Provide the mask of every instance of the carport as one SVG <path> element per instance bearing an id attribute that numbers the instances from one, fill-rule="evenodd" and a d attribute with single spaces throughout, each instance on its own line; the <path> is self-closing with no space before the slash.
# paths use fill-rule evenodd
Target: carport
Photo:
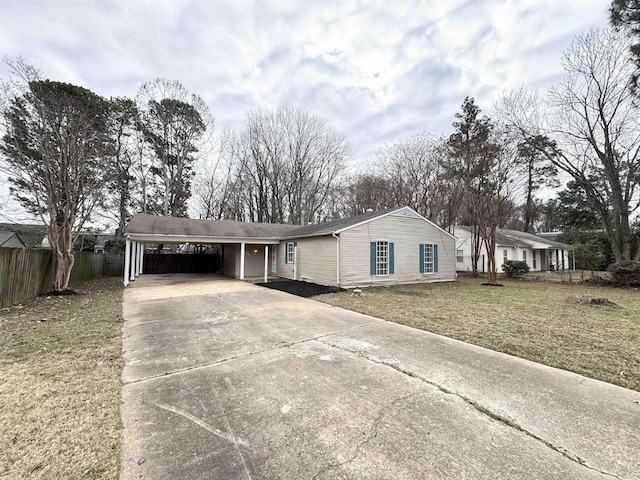
<path id="1" fill-rule="evenodd" d="M 248 269 L 251 276 L 257 276 L 258 264 L 266 282 L 271 267 L 275 264 L 278 246 L 283 235 L 299 227 L 295 225 L 263 224 L 223 220 L 202 220 L 139 214 L 132 218 L 126 232 L 124 283 L 125 287 L 143 273 L 145 244 L 197 244 L 222 245 L 224 254 L 221 260 L 224 266 L 223 273 L 244 280 Z"/>

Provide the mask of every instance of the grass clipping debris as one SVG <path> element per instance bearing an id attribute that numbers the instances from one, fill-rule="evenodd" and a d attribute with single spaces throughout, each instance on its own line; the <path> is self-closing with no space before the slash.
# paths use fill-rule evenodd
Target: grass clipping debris
<path id="1" fill-rule="evenodd" d="M 497 289 L 482 286 L 483 278 L 460 277 L 456 282 L 366 288 L 359 297 L 348 294 L 328 294 L 315 298 L 320 301 L 453 338 L 477 345 L 640 391 L 640 296 L 637 289 L 623 289 L 590 285 L 556 284 L 500 279 L 505 287 Z"/>
<path id="2" fill-rule="evenodd" d="M 76 285 L 77 296 L 40 297 L 24 304 L 0 312 L 0 426 L 0 478 L 59 478 L 114 479 L 118 477 L 121 427 L 120 412 L 122 300 L 122 285 L 118 278 L 106 278 Z"/>

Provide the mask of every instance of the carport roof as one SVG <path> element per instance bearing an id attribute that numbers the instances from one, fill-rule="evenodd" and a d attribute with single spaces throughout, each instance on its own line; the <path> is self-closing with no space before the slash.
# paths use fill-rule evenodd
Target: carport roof
<path id="1" fill-rule="evenodd" d="M 127 228 L 127 234 L 203 237 L 221 238 L 219 237 L 237 238 L 278 239 L 301 227 L 294 225 L 244 222 L 227 220 L 203 220 L 173 217 L 168 217 L 144 214 L 138 214 L 133 216 Z"/>

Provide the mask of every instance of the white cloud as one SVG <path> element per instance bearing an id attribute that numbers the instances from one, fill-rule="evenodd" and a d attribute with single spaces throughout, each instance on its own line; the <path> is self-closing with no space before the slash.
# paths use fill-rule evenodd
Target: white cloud
<path id="1" fill-rule="evenodd" d="M 0 15 L 0 55 L 23 56 L 53 79 L 80 84 L 106 96 L 134 96 L 139 85 L 157 77 L 179 79 L 190 90 L 206 98 L 216 119 L 217 128 L 241 126 L 245 112 L 255 107 L 297 102 L 347 133 L 355 147 L 356 160 L 365 160 L 387 141 L 419 132 L 447 133 L 465 95 L 474 96 L 486 114 L 501 91 L 523 85 L 543 87 L 561 76 L 560 56 L 573 37 L 595 25 L 606 26 L 609 0 L 535 0 L 401 1 L 332 1 L 314 2 L 282 1 L 129 1 L 87 2 L 78 0 L 4 2 Z M 0 67 L 0 77 L 7 71 Z"/>

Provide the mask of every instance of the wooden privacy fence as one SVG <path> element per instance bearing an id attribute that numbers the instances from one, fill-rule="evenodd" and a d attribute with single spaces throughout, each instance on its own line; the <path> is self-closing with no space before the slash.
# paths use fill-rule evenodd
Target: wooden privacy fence
<path id="1" fill-rule="evenodd" d="M 0 248 L 0 308 L 16 304 L 33 297 L 50 291 L 52 282 L 51 250 L 45 249 Z M 119 254 L 97 254 L 86 252 L 76 252 L 74 266 L 71 273 L 70 282 L 84 281 L 105 276 L 118 276 L 123 274 L 124 266 L 124 256 Z"/>
<path id="2" fill-rule="evenodd" d="M 214 273 L 218 271 L 220 266 L 220 254 L 158 254 L 145 253 L 143 260 L 143 272 L 149 274 L 180 273 Z"/>

